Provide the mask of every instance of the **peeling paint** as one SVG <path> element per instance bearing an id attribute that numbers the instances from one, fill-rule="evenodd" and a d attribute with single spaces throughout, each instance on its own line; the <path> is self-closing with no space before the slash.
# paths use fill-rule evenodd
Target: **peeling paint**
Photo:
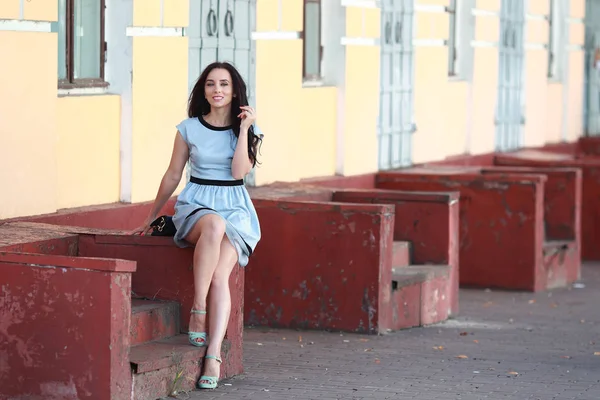
<path id="1" fill-rule="evenodd" d="M 79 398 L 78 392 L 72 377 L 69 382 L 46 382 L 40 383 L 40 387 L 39 390 L 43 398 L 51 399 L 72 400 L 78 400 Z"/>
<path id="2" fill-rule="evenodd" d="M 356 222 L 350 222 L 348 225 L 349 228 L 352 233 L 356 233 Z"/>

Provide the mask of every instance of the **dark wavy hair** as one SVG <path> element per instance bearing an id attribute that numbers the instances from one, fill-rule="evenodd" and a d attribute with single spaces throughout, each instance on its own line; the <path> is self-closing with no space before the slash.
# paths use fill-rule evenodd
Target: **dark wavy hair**
<path id="1" fill-rule="evenodd" d="M 203 118 L 201 117 L 210 113 L 211 107 L 205 96 L 205 87 L 208 75 L 213 69 L 224 69 L 228 71 L 232 79 L 233 95 L 231 106 L 231 125 L 236 138 L 239 138 L 241 122 L 241 119 L 236 117 L 241 113 L 240 106 L 244 106 L 248 105 L 247 87 L 243 79 L 237 70 L 232 64 L 225 62 L 214 62 L 206 67 L 198 79 L 189 97 L 188 106 L 188 116 L 191 118 Z M 248 131 L 248 151 L 249 157 L 254 167 L 258 162 L 257 156 L 260 144 L 262 139 L 255 134 L 254 126 L 251 126 Z"/>

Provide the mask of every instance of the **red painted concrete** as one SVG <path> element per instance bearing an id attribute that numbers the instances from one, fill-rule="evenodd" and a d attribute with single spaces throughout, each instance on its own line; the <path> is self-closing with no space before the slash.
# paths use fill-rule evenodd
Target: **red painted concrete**
<path id="1" fill-rule="evenodd" d="M 133 346 L 152 341 L 168 338 L 180 334 L 180 322 L 179 303 L 173 302 L 144 300 L 135 298 L 131 302 L 131 306 L 132 312 L 130 328 L 130 345 Z"/>
<path id="2" fill-rule="evenodd" d="M 45 230 L 40 230 L 27 226 L 14 225 L 16 223 L 5 223 L 0 225 L 0 250 L 14 252 L 34 253 L 64 255 L 77 255 L 78 235 L 61 232 L 53 232 Z"/>
<path id="3" fill-rule="evenodd" d="M 19 253 L 31 253 L 53 255 L 76 256 L 78 252 L 78 235 L 58 235 L 58 238 L 37 240 L 35 238 L 31 238 L 32 242 L 21 243 L 17 243 L 0 245 L 0 250 Z M 3 228 L 0 226 L 0 235 L 2 235 Z"/>
<path id="4" fill-rule="evenodd" d="M 547 178 L 542 175 L 527 175 L 505 176 L 500 174 L 458 173 L 450 174 L 436 169 L 416 168 L 407 171 L 380 173 L 378 179 L 378 187 L 383 189 L 437 191 L 460 191 L 460 283 L 465 286 L 494 287 L 527 290 L 540 290 L 545 289 L 536 285 L 535 272 L 538 264 L 542 262 L 543 226 L 543 189 Z"/>
<path id="5" fill-rule="evenodd" d="M 464 154 L 455 156 L 451 156 L 441 160 L 415 165 L 416 167 L 431 166 L 493 166 L 495 156 L 502 153 L 494 153 L 496 152 L 473 155 L 471 154 Z M 585 142 L 588 139 L 594 139 L 589 142 L 594 142 L 595 138 L 580 138 L 579 142 L 571 142 L 553 143 L 540 147 L 532 148 L 528 148 L 525 150 L 534 150 L 568 155 L 575 156 L 582 151 L 582 147 L 587 147 L 581 142 Z M 600 146 L 598 149 L 600 155 Z"/>
<path id="6" fill-rule="evenodd" d="M 436 287 L 430 283 L 437 279 L 435 275 L 418 273 L 420 267 L 412 265 L 408 269 L 397 272 L 393 280 L 394 288 L 392 292 L 392 329 L 400 329 L 443 320 L 451 314 L 458 312 L 458 238 L 458 207 L 456 194 L 449 203 L 448 196 L 430 193 L 406 193 L 388 192 L 389 199 L 385 199 L 385 191 L 374 190 L 375 174 L 357 176 L 344 178 L 339 176 L 326 178 L 311 179 L 301 184 L 288 184 L 287 192 L 295 194 L 288 196 L 281 196 L 281 191 L 274 195 L 270 193 L 269 187 L 263 188 L 260 193 L 263 198 L 276 197 L 280 199 L 297 200 L 298 189 L 315 192 L 315 187 L 323 187 L 329 191 L 334 201 L 346 201 L 356 203 L 397 203 L 395 222 L 396 229 L 403 228 L 403 235 L 417 241 L 420 247 L 416 257 L 416 262 L 428 262 L 427 260 L 440 260 L 453 266 L 439 265 L 440 269 L 449 272 L 444 276 L 439 277 L 443 285 Z M 412 255 L 407 255 L 405 250 L 398 251 L 398 244 L 394 242 L 394 260 L 401 259 L 395 266 L 407 265 Z M 345 199 L 335 189 L 346 189 L 354 188 L 354 198 Z M 448 221 L 448 230 L 439 229 L 443 221 Z M 344 190 L 344 195 L 350 196 L 350 191 Z M 415 282 L 415 277 L 420 277 L 421 281 Z M 436 298 L 436 302 L 428 302 L 432 298 Z M 435 248 L 444 249 L 435 253 Z M 433 250 L 434 254 L 428 254 L 428 250 Z M 285 185 L 279 184 L 278 191 Z M 395 239 L 399 237 L 396 232 Z"/>
<path id="7" fill-rule="evenodd" d="M 574 156 L 578 154 L 580 150 L 580 145 L 579 141 L 577 142 L 564 142 L 560 143 L 548 144 L 544 146 L 536 149 L 538 149 L 542 151 L 546 151 L 555 153 L 566 154 Z"/>
<path id="8" fill-rule="evenodd" d="M 60 265 L 61 267 L 70 268 L 87 269 L 95 271 L 116 272 L 134 272 L 136 269 L 136 264 L 128 260 L 123 260 L 100 258 L 90 258 L 54 255 L 49 256 L 45 254 L 24 253 L 6 252 L 0 251 L 0 256 L 4 262 L 12 262 L 25 263 L 42 267 Z"/>
<path id="9" fill-rule="evenodd" d="M 392 290 L 392 312 L 394 324 L 392 327 L 393 330 L 399 330 L 405 327 L 416 327 L 421 326 L 421 312 L 422 282 L 406 282 L 401 288 L 401 290 Z"/>
<path id="10" fill-rule="evenodd" d="M 310 201 L 325 202 L 330 201 L 332 190 L 314 185 L 284 182 L 277 182 L 267 186 L 250 188 L 248 189 L 252 199 L 279 199 L 284 200 L 286 199 L 298 201 Z"/>
<path id="11" fill-rule="evenodd" d="M 544 223 L 546 240 L 570 240 L 576 242 L 576 247 L 580 247 L 581 241 L 581 214 L 582 180 L 581 170 L 574 168 L 546 168 L 508 167 L 497 166 L 489 168 L 483 168 L 481 173 L 504 174 L 508 175 L 523 174 L 529 175 L 543 173 L 547 178 L 544 189 Z"/>
<path id="12" fill-rule="evenodd" d="M 0 337 L 7 336 L 12 347 L 5 351 L 0 342 L 0 355 L 7 354 L 10 374 L 0 368 L 0 399 L 6 393 L 15 398 L 32 395 L 44 398 L 92 398 L 105 399 L 137 398 L 142 399 L 164 397 L 178 372 L 183 371 L 184 375 L 177 385 L 179 390 L 191 390 L 203 366 L 198 361 L 206 351 L 189 345 L 185 334 L 179 334 L 179 325 L 187 325 L 191 300 L 182 299 L 183 308 L 187 308 L 186 316 L 179 316 L 179 304 L 172 304 L 165 309 L 145 309 L 135 313 L 131 325 L 131 273 L 138 295 L 166 299 L 180 300 L 179 295 L 186 295 L 192 287 L 191 251 L 175 247 L 171 238 L 101 235 L 97 228 L 58 226 L 27 222 L 12 222 L 0 225 L 0 275 L 5 276 L 4 270 L 19 265 L 18 281 L 9 274 L 8 283 L 3 285 L 3 291 L 18 292 L 28 308 L 41 311 L 23 322 L 21 316 L 0 319 Z M 222 377 L 242 373 L 243 272 L 238 268 L 232 275 L 233 310 L 230 325 L 224 345 Z M 63 346 L 63 342 L 71 342 L 73 334 L 77 338 L 65 353 L 70 370 L 63 366 L 62 357 L 55 362 L 57 351 L 51 344 Z M 11 298 L 9 302 L 0 302 L 0 314 L 10 316 L 5 307 L 25 307 Z M 23 369 L 15 357 L 28 353 L 27 366 L 48 366 L 41 369 Z M 24 287 L 43 291 L 44 298 L 25 296 Z M 45 278 L 50 272 L 68 281 L 56 283 Z M 129 351 L 130 339 L 136 346 L 132 349 L 134 373 L 131 373 Z M 42 334 L 47 324 L 52 326 L 48 339 Z M 39 336 L 44 336 L 40 341 L 49 352 L 35 344 Z M 15 254 L 10 251 L 31 251 L 35 254 Z M 52 368 L 58 368 L 54 376 L 46 371 Z M 115 318 L 124 326 L 116 330 Z M 137 259 L 142 270 L 135 271 Z M 30 390 L 33 381 L 41 384 Z M 81 363 L 74 355 L 86 358 Z M 105 353 L 97 353 L 98 345 Z M 125 398 L 120 394 L 126 386 Z M 90 316 L 88 322 L 82 312 Z M 15 381 L 5 386 L 4 381 Z M 86 276 L 80 277 L 70 270 Z M 119 290 L 127 291 L 125 297 Z M 116 366 L 126 366 L 119 371 Z M 26 375 L 32 379 L 18 378 Z M 128 261 L 127 253 L 133 254 Z M 93 395 L 87 394 L 90 387 Z M 146 341 L 160 339 L 150 343 Z"/>
<path id="13" fill-rule="evenodd" d="M 47 255 L 34 256 L 36 264 L 32 263 L 32 255 L 19 255 L 3 253 L 0 257 L 0 271 L 3 295 L 0 300 L 0 358 L 4 360 L 0 365 L 0 398 L 87 399 L 129 399 L 131 394 L 131 378 L 128 357 L 129 346 L 128 337 L 130 310 L 130 272 L 109 272 L 111 261 L 105 261 L 106 267 L 95 270 L 76 268 L 69 258 Z"/>
<path id="14" fill-rule="evenodd" d="M 438 193 L 410 192 L 391 190 L 348 190 L 335 192 L 332 200 L 355 203 L 395 204 L 394 240 L 412 242 L 412 263 L 417 264 L 429 264 L 450 265 L 449 278 L 449 289 L 447 295 L 449 302 L 448 312 L 452 315 L 458 313 L 458 286 L 459 282 L 458 261 L 458 192 Z"/>
<path id="15" fill-rule="evenodd" d="M 571 156 L 563 154 L 534 151 L 521 151 L 509 154 L 497 155 L 495 161 L 496 165 L 550 168 L 578 168 L 582 170 L 581 231 L 581 252 L 583 260 L 600 260 L 600 224 L 600 190 L 600 158 L 591 157 L 575 159 Z"/>
<path id="16" fill-rule="evenodd" d="M 246 273 L 246 305 L 245 320 L 246 324 L 319 329 L 330 329 L 374 333 L 382 332 L 391 327 L 391 311 L 390 307 L 392 244 L 394 209 L 392 205 L 368 205 L 255 199 L 255 205 L 263 227 L 263 239 L 252 257 Z"/>
<path id="17" fill-rule="evenodd" d="M 436 273 L 434 277 L 424 280 L 421 287 L 421 300 L 420 325 L 430 325 L 445 320 L 454 314 L 455 308 L 451 303 L 453 299 L 458 300 L 457 293 L 454 297 L 448 296 L 449 275 L 450 269 L 441 267 L 440 272 Z"/>
<path id="18" fill-rule="evenodd" d="M 581 264 L 580 249 L 574 241 L 549 241 L 544 243 L 543 254 L 543 263 L 540 267 L 541 272 L 535 275 L 540 279 L 544 280 L 537 283 L 541 286 L 545 286 L 549 288 L 561 288 L 581 278 Z"/>
<path id="19" fill-rule="evenodd" d="M 130 358 L 133 371 L 133 400 L 144 400 L 161 398 L 167 398 L 167 394 L 177 391 L 181 395 L 186 392 L 194 390 L 196 381 L 202 371 L 203 359 L 207 349 L 190 346 L 187 340 L 187 335 L 179 335 L 173 337 L 157 341 L 150 342 L 140 346 L 135 346 L 131 348 Z M 230 344 L 226 339 L 223 345 L 225 349 L 229 348 Z M 181 378 L 176 383 L 174 378 L 181 373 Z M 185 398 L 185 396 L 178 396 L 177 398 Z"/>
<path id="20" fill-rule="evenodd" d="M 146 203 L 130 204 L 119 203 L 62 210 L 55 213 L 10 220 L 4 222 L 18 221 L 35 222 L 57 225 L 64 225 L 74 227 L 83 227 L 112 230 L 129 230 L 137 228 L 144 220 L 147 216 L 152 206 L 151 201 Z M 174 211 L 174 205 L 177 198 L 171 198 L 160 214 L 165 214 L 172 215 Z"/>
<path id="21" fill-rule="evenodd" d="M 588 137 L 581 137 L 577 144 L 577 152 L 583 155 L 596 156 L 600 155 L 600 137 L 594 136 Z"/>
<path id="22" fill-rule="evenodd" d="M 482 173 L 530 174 L 534 172 L 543 173 L 547 178 L 544 188 L 544 231 L 543 264 L 539 265 L 536 274 L 536 287 L 556 288 L 564 287 L 580 278 L 581 264 L 581 214 L 582 192 L 582 174 L 580 169 L 568 168 L 538 168 L 516 167 L 496 167 L 482 169 Z"/>
<path id="23" fill-rule="evenodd" d="M 455 156 L 447 157 L 446 159 L 432 162 L 429 162 L 422 165 L 417 165 L 417 167 L 422 166 L 472 166 L 493 165 L 493 160 L 495 153 L 484 153 L 486 154 L 474 155 L 466 154 Z"/>
<path id="24" fill-rule="evenodd" d="M 375 187 L 375 180 L 376 176 L 375 172 L 370 174 L 366 174 L 350 176 L 337 176 L 313 178 L 302 180 L 301 183 L 306 184 L 336 189 L 370 188 Z"/>
<path id="25" fill-rule="evenodd" d="M 452 289 L 455 283 L 450 281 L 450 274 L 452 267 L 448 265 L 414 265 L 407 268 L 395 268 L 392 275 L 393 283 L 392 295 L 394 300 L 393 308 L 394 318 L 394 329 L 400 329 L 413 326 L 427 325 L 446 320 L 455 310 L 450 303 L 452 299 Z M 415 325 L 406 325 L 407 322 Z M 418 306 L 412 310 L 414 305 Z M 409 314 L 414 311 L 414 315 Z"/>
<path id="26" fill-rule="evenodd" d="M 193 248 L 181 249 L 175 246 L 171 237 L 111 236 L 81 236 L 79 246 L 80 256 L 91 257 L 107 257 L 121 259 L 133 260 L 137 262 L 137 271 L 132 277 L 132 291 L 138 296 L 179 302 L 181 306 L 181 312 L 180 323 L 183 331 L 187 332 L 194 293 L 193 286 L 193 272 L 192 268 Z M 244 270 L 240 268 L 234 268 L 230 280 L 230 284 L 232 300 L 232 310 L 226 336 L 231 345 L 223 354 L 222 377 L 229 377 L 243 372 L 242 348 L 244 289 Z"/>
<path id="27" fill-rule="evenodd" d="M 410 265 L 412 257 L 411 256 L 411 242 L 403 241 L 393 241 L 393 250 L 392 267 L 405 267 Z"/>

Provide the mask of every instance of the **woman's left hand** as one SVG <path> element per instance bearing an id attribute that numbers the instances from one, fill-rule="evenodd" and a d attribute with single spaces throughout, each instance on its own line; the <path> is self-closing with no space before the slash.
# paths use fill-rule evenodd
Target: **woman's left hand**
<path id="1" fill-rule="evenodd" d="M 245 129 L 248 130 L 251 125 L 256 121 L 256 113 L 254 109 L 252 107 L 248 106 L 239 106 L 242 111 L 238 116 L 238 118 L 241 118 L 241 129 Z"/>

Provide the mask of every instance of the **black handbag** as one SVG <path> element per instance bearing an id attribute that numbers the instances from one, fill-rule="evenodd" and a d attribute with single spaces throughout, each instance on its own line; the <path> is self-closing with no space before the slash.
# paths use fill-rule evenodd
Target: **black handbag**
<path id="1" fill-rule="evenodd" d="M 173 236 L 176 234 L 177 230 L 174 224 L 171 216 L 164 215 L 155 219 L 150 225 L 152 227 L 152 231 L 151 236 Z"/>

